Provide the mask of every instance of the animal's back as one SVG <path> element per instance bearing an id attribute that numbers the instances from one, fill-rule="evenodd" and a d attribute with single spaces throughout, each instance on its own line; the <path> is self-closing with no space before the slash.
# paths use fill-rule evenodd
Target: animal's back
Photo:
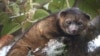
<path id="1" fill-rule="evenodd" d="M 41 20 L 38 22 L 37 22 L 34 24 L 33 25 L 21 38 L 21 39 L 18 40 L 8 53 L 7 56 L 26 56 L 29 50 L 32 49 L 33 51 L 37 48 L 45 46 L 43 45 L 46 44 L 49 40 L 50 39 L 55 36 L 51 35 L 52 34 L 54 34 L 51 32 L 57 33 L 57 28 L 55 27 L 56 25 L 57 19 L 55 15 L 52 15 L 47 17 L 46 18 Z"/>

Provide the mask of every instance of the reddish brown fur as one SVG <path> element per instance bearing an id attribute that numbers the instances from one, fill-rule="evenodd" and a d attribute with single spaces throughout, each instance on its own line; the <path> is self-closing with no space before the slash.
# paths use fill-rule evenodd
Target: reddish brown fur
<path id="1" fill-rule="evenodd" d="M 59 35 L 61 34 L 58 32 L 56 31 L 58 31 L 57 27 L 54 26 L 58 26 L 56 24 L 57 20 L 56 15 L 52 15 L 54 16 L 50 16 L 44 20 L 43 20 L 38 23 L 37 23 L 34 25 L 33 26 L 22 38 L 22 39 L 19 40 L 13 47 L 10 51 L 7 56 L 26 56 L 29 49 L 27 48 L 30 48 L 34 51 L 36 48 L 44 46 L 44 44 L 46 44 L 47 43 L 49 39 L 57 37 Z M 57 33 L 57 36 L 56 35 Z"/>
<path id="2" fill-rule="evenodd" d="M 0 48 L 1 48 L 5 46 L 10 44 L 14 39 L 15 38 L 11 35 L 5 35 L 1 37 L 0 42 Z"/>
<path id="3" fill-rule="evenodd" d="M 36 48 L 43 47 L 49 40 L 53 38 L 54 39 L 67 35 L 68 34 L 64 32 L 62 24 L 63 26 L 64 22 L 67 18 L 63 17 L 66 16 L 66 12 L 65 14 L 58 15 L 58 13 L 54 13 L 56 14 L 53 14 L 38 22 L 34 24 L 31 28 L 32 29 L 28 29 L 30 30 L 26 33 L 25 32 L 25 36 L 24 34 L 23 36 L 11 49 L 8 53 L 7 56 L 25 56 L 29 53 L 28 52 L 30 49 L 34 51 Z M 86 17 L 85 17 L 83 13 L 79 11 L 78 12 L 82 14 L 79 14 L 84 16 L 84 18 L 88 18 Z M 87 20 L 88 19 L 84 20 L 85 21 L 87 22 L 85 23 L 89 22 L 85 20 Z M 68 11 L 69 13 L 72 11 Z M 74 15 L 72 12 L 71 16 L 73 14 Z M 84 24 L 86 25 L 88 24 Z M 77 16 L 77 13 L 76 14 Z"/>

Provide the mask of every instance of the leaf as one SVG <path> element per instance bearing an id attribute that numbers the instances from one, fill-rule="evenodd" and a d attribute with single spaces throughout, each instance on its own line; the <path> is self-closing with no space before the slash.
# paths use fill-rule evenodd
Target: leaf
<path id="1" fill-rule="evenodd" d="M 51 12 L 55 12 L 59 11 L 64 8 L 66 1 L 67 0 L 52 0 L 49 5 L 49 10 L 53 11 Z"/>
<path id="2" fill-rule="evenodd" d="M 22 15 L 18 16 L 14 18 L 13 17 L 13 21 L 20 24 L 24 21 L 26 20 L 26 16 L 25 15 Z"/>
<path id="3" fill-rule="evenodd" d="M 1 36 L 8 34 L 10 34 L 16 31 L 22 27 L 17 23 L 11 22 L 9 22 L 3 26 L 3 28 L 1 32 Z"/>
<path id="4" fill-rule="evenodd" d="M 52 1 L 50 0 L 41 0 L 43 1 L 39 0 L 34 0 L 33 2 L 41 4 L 42 4 Z"/>
<path id="5" fill-rule="evenodd" d="M 41 19 L 49 15 L 49 13 L 42 9 L 37 9 L 37 12 L 36 10 L 35 14 L 33 18 L 36 19 Z"/>
<path id="6" fill-rule="evenodd" d="M 24 23 L 22 26 L 22 30 L 24 30 L 24 31 L 30 28 L 31 25 L 32 27 L 32 23 L 28 22 Z"/>
<path id="7" fill-rule="evenodd" d="M 88 0 L 81 0 L 78 7 L 82 10 L 86 12 L 87 13 L 88 13 L 93 17 L 94 17 L 99 14 L 100 16 L 100 12 L 97 10 L 100 9 L 100 3 L 99 5 L 100 0 L 90 0 L 92 1 Z"/>
<path id="8" fill-rule="evenodd" d="M 9 5 L 10 7 L 10 9 L 11 7 L 14 15 L 19 15 L 20 9 L 18 5 L 16 5 L 18 4 L 13 2 Z"/>
<path id="9" fill-rule="evenodd" d="M 0 22 L 1 24 L 5 24 L 9 19 L 8 15 L 6 13 L 2 12 L 0 12 Z"/>

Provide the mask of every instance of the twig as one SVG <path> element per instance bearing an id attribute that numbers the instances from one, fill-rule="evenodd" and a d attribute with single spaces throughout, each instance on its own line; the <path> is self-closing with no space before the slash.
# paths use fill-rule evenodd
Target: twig
<path id="1" fill-rule="evenodd" d="M 69 0 L 66 0 L 67 6 L 69 9 L 70 7 Z"/>

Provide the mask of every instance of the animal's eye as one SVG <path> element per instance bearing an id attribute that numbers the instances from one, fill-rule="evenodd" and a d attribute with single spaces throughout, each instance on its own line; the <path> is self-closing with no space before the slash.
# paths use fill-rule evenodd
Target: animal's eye
<path id="1" fill-rule="evenodd" d="M 83 25 L 83 23 L 81 22 L 76 23 L 79 25 Z"/>
<path id="2" fill-rule="evenodd" d="M 70 21 L 66 21 L 66 24 L 69 25 L 72 23 Z"/>

